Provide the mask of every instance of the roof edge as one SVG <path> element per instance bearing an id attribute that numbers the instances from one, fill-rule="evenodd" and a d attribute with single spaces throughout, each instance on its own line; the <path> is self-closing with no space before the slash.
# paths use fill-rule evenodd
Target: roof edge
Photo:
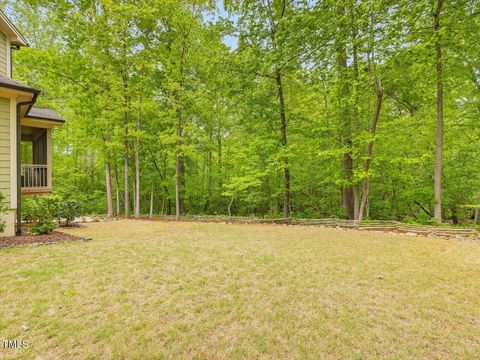
<path id="1" fill-rule="evenodd" d="M 35 107 L 33 105 L 25 115 L 25 118 L 32 119 L 45 120 L 59 124 L 61 124 L 65 123 L 65 119 L 64 119 L 57 113 L 53 110 L 49 108 L 41 107 Z"/>
<path id="2" fill-rule="evenodd" d="M 33 86 L 26 85 L 18 81 L 6 76 L 0 75 L 0 87 L 3 87 L 8 89 L 12 89 L 24 92 L 28 92 L 33 93 L 38 95 L 41 91 L 31 87 Z"/>
<path id="3" fill-rule="evenodd" d="M 12 33 L 13 33 L 18 37 L 17 41 L 14 42 L 13 45 L 18 46 L 29 46 L 29 44 L 27 40 L 10 20 L 2 10 L 0 10 L 0 19 L 8 26 Z"/>
<path id="4" fill-rule="evenodd" d="M 63 124 L 67 121 L 64 120 L 54 119 L 46 117 L 34 116 L 30 116 L 28 113 L 23 117 L 29 119 L 43 120 L 47 120 L 51 122 L 60 123 L 58 124 Z"/>
<path id="5" fill-rule="evenodd" d="M 28 92 L 32 93 L 36 95 L 40 94 L 40 90 L 35 89 L 30 87 L 19 86 L 11 84 L 0 83 L 0 87 L 3 87 L 21 91 Z"/>

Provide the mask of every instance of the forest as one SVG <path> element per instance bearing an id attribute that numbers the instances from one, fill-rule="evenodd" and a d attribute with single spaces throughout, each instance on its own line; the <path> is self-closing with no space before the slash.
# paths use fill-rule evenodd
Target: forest
<path id="1" fill-rule="evenodd" d="M 111 216 L 204 215 L 253 216 L 271 218 L 308 218 L 383 219 L 416 222 L 480 223 L 480 0 L 227 0 L 223 1 L 191 0 L 0 0 L 3 10 L 30 42 L 30 47 L 13 52 L 14 78 L 43 91 L 38 103 L 56 110 L 67 122 L 54 133 L 53 186 L 57 194 L 72 197 L 83 204 L 85 213 L 99 213 Z"/>

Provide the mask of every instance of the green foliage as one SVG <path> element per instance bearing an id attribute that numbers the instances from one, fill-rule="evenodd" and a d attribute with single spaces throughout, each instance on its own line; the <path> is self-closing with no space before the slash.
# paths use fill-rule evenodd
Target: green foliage
<path id="1" fill-rule="evenodd" d="M 34 235 L 47 234 L 51 232 L 56 226 L 55 219 L 57 219 L 59 215 L 59 209 L 61 202 L 61 197 L 54 195 L 44 195 L 40 196 L 25 197 L 22 201 L 23 210 L 22 212 L 23 220 L 29 223 L 28 228 L 29 232 Z"/>
<path id="2" fill-rule="evenodd" d="M 1 192 L 0 191 L 0 234 L 4 232 L 6 227 L 6 223 L 4 219 L 2 218 L 1 218 L 6 212 L 8 208 L 7 208 L 5 195 Z"/>
<path id="3" fill-rule="evenodd" d="M 281 217 L 285 191 L 284 168 L 290 169 L 290 211 L 295 217 L 347 217 L 342 202 L 342 188 L 356 190 L 361 198 L 363 181 L 369 180 L 368 202 L 365 217 L 430 223 L 428 214 L 433 212 L 433 184 L 436 105 L 435 42 L 441 40 L 444 56 L 445 125 L 443 163 L 443 216 L 449 221 L 469 222 L 474 209 L 462 209 L 462 205 L 479 203 L 480 179 L 480 132 L 477 121 L 480 116 L 480 42 L 475 38 L 480 31 L 479 11 L 472 2 L 445 2 L 441 15 L 441 32 L 433 32 L 433 2 L 372 0 L 336 2 L 304 2 L 244 0 L 226 1 L 227 18 L 217 18 L 220 2 L 153 1 L 129 2 L 102 0 L 94 2 L 55 2 L 7 1 L 1 2 L 33 45 L 14 53 L 14 77 L 46 91 L 39 104 L 56 108 L 68 121 L 54 131 L 53 188 L 64 198 L 83 204 L 83 212 L 104 214 L 107 210 L 105 171 L 110 166 L 113 212 L 123 214 L 126 195 L 133 205 L 137 159 L 141 213 L 148 214 L 152 192 L 154 214 L 174 214 L 177 170 L 182 211 L 186 214 L 224 214 Z M 372 128 L 377 81 L 383 86 L 383 100 L 377 130 Z M 282 77 L 286 122 L 282 130 L 277 75 Z M 34 221 L 34 209 L 24 204 L 25 220 Z M 232 49 L 224 43 L 227 38 L 236 40 Z M 352 158 L 351 170 L 345 163 L 346 154 Z M 126 187 L 124 178 L 126 161 L 129 171 Z M 374 148 L 370 157 L 365 150 L 370 143 Z"/>
<path id="4" fill-rule="evenodd" d="M 74 219 L 82 214 L 82 205 L 78 201 L 71 199 L 67 199 L 61 201 L 58 208 L 58 218 L 61 219 L 65 219 L 66 221 L 66 225 L 69 226 Z"/>
<path id="5" fill-rule="evenodd" d="M 409 215 L 405 216 L 402 220 L 402 222 L 410 224 L 431 225 L 437 225 L 436 221 L 433 219 L 427 214 L 423 212 L 421 212 L 415 217 L 413 217 Z"/>
<path id="6" fill-rule="evenodd" d="M 53 221 L 41 220 L 40 220 L 33 223 L 28 226 L 28 231 L 33 235 L 39 235 L 48 234 L 52 232 L 56 227 L 56 225 Z"/>

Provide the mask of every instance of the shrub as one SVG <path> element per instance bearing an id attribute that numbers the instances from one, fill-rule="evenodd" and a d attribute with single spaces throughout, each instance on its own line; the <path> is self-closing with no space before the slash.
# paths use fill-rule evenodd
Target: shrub
<path id="1" fill-rule="evenodd" d="M 28 228 L 29 232 L 33 235 L 37 235 L 48 234 L 54 230 L 56 226 L 56 224 L 52 221 L 38 221 L 28 226 Z"/>
<path id="2" fill-rule="evenodd" d="M 416 224 L 415 218 L 411 217 L 413 216 L 407 215 L 404 218 L 403 216 L 402 222 L 408 224 Z"/>
<path id="3" fill-rule="evenodd" d="M 0 216 L 6 213 L 7 209 L 6 203 L 6 199 L 4 194 L 0 192 Z M 6 223 L 4 219 L 2 218 L 0 218 L 0 233 L 2 233 L 4 232 L 6 227 Z"/>
<path id="4" fill-rule="evenodd" d="M 65 219 L 66 221 L 66 226 L 69 226 L 74 219 L 79 216 L 80 216 L 82 211 L 82 207 L 81 203 L 76 200 L 72 199 L 68 199 L 61 202 L 58 209 L 58 215 L 59 219 Z"/>
<path id="5" fill-rule="evenodd" d="M 82 214 L 86 213 L 89 214 L 105 214 L 107 207 L 106 198 L 103 190 L 97 190 L 85 192 L 81 191 L 76 187 L 69 185 L 65 185 L 57 188 L 59 193 L 56 193 L 64 199 L 72 199 L 77 201 L 81 206 Z"/>
<path id="6" fill-rule="evenodd" d="M 428 214 L 423 213 L 419 213 L 416 217 L 413 217 L 409 215 L 406 216 L 401 220 L 405 223 L 411 224 L 428 225 L 434 225 L 436 224 L 435 220 L 431 218 Z"/>
<path id="7" fill-rule="evenodd" d="M 35 221 L 37 219 L 37 215 L 38 201 L 35 197 L 27 196 L 23 198 L 22 199 L 22 220 L 27 223 L 31 223 Z"/>
<path id="8" fill-rule="evenodd" d="M 435 225 L 436 223 L 437 222 L 433 219 L 427 214 L 423 212 L 422 212 L 418 214 L 416 218 L 417 223 L 424 225 Z"/>
<path id="9" fill-rule="evenodd" d="M 54 219 L 58 218 L 59 205 L 61 200 L 60 197 L 53 195 L 45 195 L 43 196 L 34 196 L 23 202 L 23 220 L 32 224 L 28 226 L 28 231 L 34 235 L 47 234 L 51 232 L 56 226 Z"/>

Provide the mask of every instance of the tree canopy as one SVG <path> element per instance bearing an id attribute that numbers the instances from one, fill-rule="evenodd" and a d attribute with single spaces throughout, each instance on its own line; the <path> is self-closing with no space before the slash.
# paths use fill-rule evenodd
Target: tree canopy
<path id="1" fill-rule="evenodd" d="M 479 216 L 476 204 L 480 203 L 480 46 L 477 38 L 480 31 L 480 2 L 468 0 L 409 0 L 315 1 L 293 0 L 158 1 L 146 0 L 89 0 L 23 1 L 2 0 L 2 8 L 32 44 L 14 52 L 14 77 L 43 91 L 39 102 L 58 111 L 68 122 L 54 132 L 54 191 L 79 198 L 88 212 L 142 216 L 146 214 L 221 214 L 269 217 L 342 217 L 361 220 L 367 218 L 424 221 L 467 221 Z"/>

